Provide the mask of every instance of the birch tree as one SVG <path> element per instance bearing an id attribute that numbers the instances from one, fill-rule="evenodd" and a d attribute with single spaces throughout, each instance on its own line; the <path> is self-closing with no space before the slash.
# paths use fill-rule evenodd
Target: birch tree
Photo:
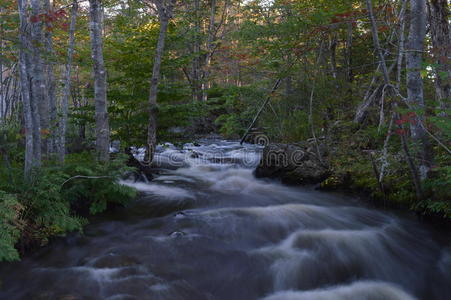
<path id="1" fill-rule="evenodd" d="M 201 62 L 201 45 L 200 47 L 201 39 L 201 18 L 200 5 L 199 0 L 194 0 L 194 29 L 193 52 L 192 73 L 193 95 L 193 100 L 201 101 L 202 97 Z"/>
<path id="2" fill-rule="evenodd" d="M 71 77 L 73 56 L 74 52 L 75 40 L 75 29 L 77 16 L 78 6 L 78 0 L 73 0 L 71 12 L 71 18 L 69 30 L 69 40 L 67 58 L 65 73 L 65 77 L 63 97 L 62 102 L 62 115 L 60 125 L 59 157 L 60 162 L 64 162 L 66 149 L 66 134 L 68 114 L 68 106 L 70 94 L 71 84 Z"/>
<path id="3" fill-rule="evenodd" d="M 107 161 L 109 158 L 109 145 L 110 141 L 109 122 L 107 107 L 106 73 L 103 54 L 102 5 L 101 0 L 89 0 L 89 26 L 91 42 L 91 53 L 93 62 L 94 84 L 95 111 L 96 135 L 96 149 L 99 161 Z"/>
<path id="4" fill-rule="evenodd" d="M 158 87 L 160 76 L 161 62 L 164 51 L 165 41 L 169 20 L 172 18 L 173 8 L 175 4 L 175 0 L 155 0 L 153 2 L 156 6 L 160 24 L 159 36 L 156 49 L 155 54 L 149 93 L 149 116 L 147 138 L 147 143 L 148 147 L 147 152 L 147 158 L 149 162 L 152 162 L 155 153 L 156 141 L 157 119 L 157 99 Z"/>
<path id="5" fill-rule="evenodd" d="M 426 24 L 427 20 L 426 5 L 426 0 L 410 0 L 410 24 L 408 42 L 406 51 L 407 71 L 407 100 L 410 106 L 418 110 L 416 117 L 416 122 L 412 122 L 410 126 L 412 137 L 419 147 L 419 168 L 420 177 L 424 180 L 430 167 L 430 160 L 429 145 L 424 128 L 422 126 L 424 122 L 422 114 L 424 113 L 425 109 L 423 85 L 421 74 L 423 60 L 424 42 L 426 35 Z"/>
<path id="6" fill-rule="evenodd" d="M 206 50 L 204 68 L 202 78 L 203 83 L 202 88 L 203 100 L 204 102 L 208 100 L 208 89 L 211 87 L 210 76 L 211 71 L 210 71 L 212 60 L 218 46 L 217 40 L 218 38 L 218 33 L 225 22 L 227 17 L 228 13 L 229 0 L 225 0 L 223 10 L 218 24 L 216 24 L 216 0 L 211 0 L 210 17 L 207 36 L 206 46 Z"/>
<path id="7" fill-rule="evenodd" d="M 40 165 L 40 137 L 35 135 L 36 131 L 40 133 L 40 125 L 39 118 L 33 115 L 37 113 L 37 105 L 33 105 L 32 91 L 31 64 L 31 52 L 30 50 L 32 46 L 30 38 L 31 34 L 30 31 L 29 14 L 30 6 L 27 0 L 18 0 L 18 6 L 20 22 L 19 41 L 20 39 L 19 67 L 19 71 L 21 94 L 23 105 L 25 144 L 24 173 L 26 178 L 29 179 L 31 175 L 32 169 Z"/>
<path id="8" fill-rule="evenodd" d="M 41 153 L 47 154 L 48 149 L 47 140 L 49 133 L 50 118 L 49 117 L 49 103 L 47 93 L 44 71 L 44 62 L 42 45 L 44 45 L 43 21 L 39 16 L 43 14 L 43 6 L 41 0 L 31 0 L 31 9 L 32 15 L 30 24 L 31 34 L 31 68 L 30 72 L 32 93 L 32 117 L 39 119 L 40 127 L 33 126 L 34 137 L 37 143 L 41 145 L 40 149 L 33 149 L 38 162 L 41 158 Z M 37 119 L 33 122 L 37 125 Z"/>
<path id="9" fill-rule="evenodd" d="M 57 134 L 54 129 L 54 125 L 56 122 L 57 111 L 56 110 L 56 88 L 54 72 L 54 66 L 55 64 L 53 60 L 54 55 L 53 38 L 53 33 L 52 35 L 53 27 L 52 22 L 46 22 L 46 28 L 44 38 L 45 52 L 48 58 L 47 58 L 45 66 L 45 80 L 48 103 L 49 117 L 48 139 L 47 144 L 48 152 L 53 153 L 56 151 L 55 144 Z M 44 0 L 44 10 L 47 15 L 51 14 L 54 10 L 53 5 L 53 0 Z"/>

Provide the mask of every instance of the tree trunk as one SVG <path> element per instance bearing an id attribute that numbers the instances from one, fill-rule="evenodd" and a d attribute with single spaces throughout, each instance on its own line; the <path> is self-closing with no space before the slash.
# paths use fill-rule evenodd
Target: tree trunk
<path id="1" fill-rule="evenodd" d="M 382 68 L 384 80 L 385 84 L 389 84 L 390 80 L 389 78 L 389 74 L 385 60 L 385 56 L 380 45 L 380 43 L 378 35 L 378 30 L 374 14 L 371 0 L 366 0 L 367 6 L 368 11 L 371 24 L 371 28 L 373 39 L 374 45 L 379 57 L 381 66 Z"/>
<path id="2" fill-rule="evenodd" d="M 216 0 L 211 0 L 210 20 L 209 23 L 208 31 L 207 46 L 207 50 L 203 75 L 203 80 L 204 84 L 202 86 L 202 96 L 204 102 L 208 100 L 208 90 L 210 87 L 210 83 L 209 79 L 210 75 L 210 67 L 213 54 L 215 33 L 216 29 L 215 25 L 216 9 Z"/>
<path id="3" fill-rule="evenodd" d="M 201 63 L 200 58 L 201 60 L 200 53 L 201 52 L 200 45 L 201 28 L 200 11 L 200 5 L 199 0 L 194 0 L 195 19 L 194 24 L 194 34 L 193 55 L 192 72 L 193 94 L 193 100 L 198 101 L 202 101 L 202 92 L 201 71 Z"/>
<path id="4" fill-rule="evenodd" d="M 410 126 L 412 138 L 420 148 L 419 153 L 420 154 L 419 173 L 422 179 L 426 178 L 428 170 L 430 169 L 430 157 L 429 144 L 424 130 L 420 123 L 424 123 L 422 115 L 425 111 L 423 88 L 423 82 L 421 74 L 423 60 L 424 42 L 426 35 L 426 0 L 410 0 L 410 25 L 408 41 L 408 46 L 406 58 L 407 62 L 407 83 L 408 103 L 413 107 L 421 112 L 416 114 L 416 122 L 412 122 Z"/>
<path id="5" fill-rule="evenodd" d="M 450 29 L 449 28 L 449 7 L 448 0 L 429 0 L 428 4 L 429 12 L 429 18 L 432 41 L 433 51 L 432 51 L 437 67 L 435 68 L 436 72 L 436 77 L 435 82 L 437 99 L 439 103 L 441 114 L 444 115 L 447 108 L 447 101 L 449 101 L 451 94 L 451 68 L 449 58 L 451 54 Z"/>
<path id="6" fill-rule="evenodd" d="M 21 96 L 23 104 L 23 108 L 25 128 L 25 152 L 24 173 L 26 179 L 30 179 L 31 175 L 32 169 L 39 164 L 39 161 L 35 161 L 34 148 L 34 144 L 33 127 L 37 125 L 33 123 L 31 99 L 30 70 L 30 57 L 28 50 L 30 46 L 29 33 L 29 26 L 28 22 L 29 16 L 28 14 L 29 6 L 26 0 L 18 0 L 18 7 L 20 19 L 20 32 L 19 36 L 20 42 L 19 67 L 19 76 L 20 80 Z"/>
<path id="7" fill-rule="evenodd" d="M 405 55 L 405 33 L 406 23 L 405 12 L 408 0 L 403 0 L 402 8 L 399 17 L 399 21 L 400 25 L 399 34 L 398 51 L 397 58 L 397 70 L 396 87 L 399 91 L 401 85 L 402 67 L 403 62 Z"/>
<path id="8" fill-rule="evenodd" d="M 353 23 L 349 22 L 347 30 L 346 49 L 346 54 L 345 52 L 346 57 L 347 75 L 347 81 L 351 84 L 352 84 L 354 79 L 352 65 L 352 56 L 353 36 Z M 352 99 L 352 88 L 351 85 L 349 89 L 350 91 L 350 95 Z"/>
<path id="9" fill-rule="evenodd" d="M 387 51 L 383 52 L 380 43 L 378 35 L 378 30 L 372 7 L 371 0 L 366 0 L 369 16 L 371 23 L 371 28 L 373 37 L 373 41 L 380 60 L 377 68 L 376 73 L 382 69 L 383 76 L 384 80 L 384 84 L 381 86 L 377 86 L 375 90 L 372 90 L 372 86 L 377 83 L 378 79 L 378 75 L 374 75 L 363 101 L 359 106 L 356 113 L 354 120 L 355 123 L 361 123 L 365 118 L 367 109 L 369 108 L 375 99 L 379 90 L 385 86 L 390 84 L 390 75 L 394 68 L 394 67 L 398 65 L 399 61 L 394 61 L 388 69 L 387 67 L 385 58 L 387 54 Z M 406 2 L 404 2 L 400 10 L 399 19 L 403 21 L 406 5 L 405 7 Z M 391 39 L 395 36 L 392 33 L 389 39 L 389 43 L 391 43 Z M 404 32 L 402 25 L 400 31 Z M 402 41 L 400 41 L 400 45 L 404 45 Z"/>
<path id="10" fill-rule="evenodd" d="M 65 74 L 64 92 L 62 102 L 62 116 L 60 126 L 59 158 L 60 162 L 64 162 L 66 149 L 66 133 L 68 113 L 68 106 L 70 94 L 71 84 L 71 74 L 73 57 L 75 41 L 75 29 L 77 16 L 78 6 L 78 1 L 74 0 L 72 5 L 71 18 L 69 32 L 69 41 Z"/>
<path id="11" fill-rule="evenodd" d="M 110 140 L 109 129 L 109 122 L 107 108 L 106 74 L 103 55 L 103 42 L 102 19 L 102 9 L 101 0 L 89 0 L 90 7 L 89 12 L 90 18 L 89 25 L 91 41 L 91 47 L 93 63 L 94 79 L 95 116 L 96 124 L 96 149 L 99 161 L 105 161 L 109 160 L 109 144 Z"/>
<path id="12" fill-rule="evenodd" d="M 160 23 L 160 30 L 155 55 L 150 86 L 149 101 L 149 117 L 147 139 L 147 159 L 149 163 L 153 161 L 156 146 L 157 116 L 157 99 L 158 87 L 160 76 L 161 63 L 164 50 L 166 34 L 169 21 L 172 15 L 173 2 L 165 3 L 162 1 L 157 4 Z"/>
<path id="13" fill-rule="evenodd" d="M 49 132 L 49 125 L 50 121 L 49 114 L 49 104 L 47 94 L 44 70 L 44 61 L 42 55 L 43 50 L 40 45 L 44 45 L 43 24 L 43 20 L 37 19 L 30 23 L 31 29 L 31 65 L 32 67 L 30 76 L 31 80 L 32 96 L 31 98 L 33 118 L 39 119 L 40 128 L 34 126 L 34 138 L 36 142 L 35 145 L 39 144 L 41 145 L 40 149 L 34 149 L 35 158 L 36 162 L 41 160 L 41 153 L 47 155 L 48 150 L 47 143 Z M 31 9 L 33 17 L 35 18 L 43 12 L 43 8 L 41 4 L 41 0 L 31 0 Z M 37 124 L 37 119 L 34 124 Z"/>
<path id="14" fill-rule="evenodd" d="M 45 51 L 49 57 L 45 65 L 45 76 L 46 82 L 48 103 L 49 115 L 49 132 L 47 144 L 47 148 L 49 153 L 55 153 L 57 149 L 56 148 L 57 131 L 55 128 L 57 114 L 56 107 L 56 87 L 54 73 L 54 64 L 53 60 L 54 52 L 53 45 L 52 26 L 52 22 L 46 23 L 47 29 L 44 36 L 45 38 Z M 53 11 L 53 0 L 45 0 L 44 5 L 44 10 L 47 14 Z"/>
<path id="15" fill-rule="evenodd" d="M 337 39 L 336 35 L 332 35 L 334 36 L 330 37 L 329 44 L 330 56 L 331 72 L 334 79 L 337 80 L 338 75 L 337 74 L 337 70 L 336 53 L 337 43 Z"/>

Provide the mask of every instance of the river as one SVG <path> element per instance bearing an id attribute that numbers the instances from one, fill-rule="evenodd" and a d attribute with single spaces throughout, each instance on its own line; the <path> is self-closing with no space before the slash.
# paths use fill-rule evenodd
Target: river
<path id="1" fill-rule="evenodd" d="M 177 300 L 228 299 L 232 300 L 375 299 L 451 299 L 451 237 L 434 231 L 409 216 L 401 216 L 395 212 L 378 210 L 350 196 L 320 192 L 313 189 L 284 186 L 275 181 L 254 178 L 253 171 L 259 162 L 261 147 L 253 145 L 240 146 L 237 142 L 210 140 L 197 145 L 189 144 L 180 149 L 170 145 L 159 147 L 156 159 L 171 166 L 160 171 L 151 182 L 122 181 L 143 193 L 127 207 L 93 217 L 83 234 L 74 233 L 55 241 L 19 262 L 0 264 L 0 299 L 160 299 Z"/>

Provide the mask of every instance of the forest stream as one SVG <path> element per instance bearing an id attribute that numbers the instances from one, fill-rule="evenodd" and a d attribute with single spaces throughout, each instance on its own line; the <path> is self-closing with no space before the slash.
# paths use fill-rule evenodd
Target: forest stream
<path id="1" fill-rule="evenodd" d="M 322 192 L 307 188 L 285 186 L 273 180 L 255 179 L 253 172 L 260 159 L 261 147 L 220 140 L 205 140 L 200 145 L 186 144 L 181 150 L 170 144 L 158 149 L 157 160 L 171 162 L 175 167 L 160 170 L 151 182 L 122 181 L 142 192 L 140 196 L 126 207 L 93 217 L 83 234 L 76 233 L 57 240 L 19 262 L 0 264 L 0 299 L 185 299 L 276 300 L 309 299 L 451 299 L 451 243 L 448 236 L 434 231 L 411 216 L 400 216 L 395 212 L 370 208 L 363 202 L 352 197 Z"/>

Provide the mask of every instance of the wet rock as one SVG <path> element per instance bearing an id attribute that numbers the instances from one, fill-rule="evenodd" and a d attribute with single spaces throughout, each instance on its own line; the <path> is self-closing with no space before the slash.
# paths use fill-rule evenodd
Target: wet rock
<path id="1" fill-rule="evenodd" d="M 129 157 L 128 161 L 127 162 L 127 166 L 135 168 L 136 170 L 133 174 L 135 181 L 148 181 L 152 180 L 153 176 L 153 171 L 151 167 L 142 163 L 137 159 L 135 157 L 132 152 L 132 148 L 127 148 L 125 152 Z"/>
<path id="2" fill-rule="evenodd" d="M 178 212 L 173 216 L 176 218 L 182 218 L 186 217 L 186 213 L 185 213 L 182 211 Z"/>
<path id="3" fill-rule="evenodd" d="M 201 154 L 195 151 L 192 151 L 192 154 L 189 156 L 192 158 L 200 158 Z"/>
<path id="4" fill-rule="evenodd" d="M 180 238 L 186 235 L 186 233 L 180 231 L 177 231 L 173 232 L 169 235 L 173 238 Z"/>
<path id="5" fill-rule="evenodd" d="M 324 162 L 326 153 L 324 146 L 319 146 L 322 159 L 322 162 L 314 152 L 309 142 L 305 144 L 271 144 L 265 147 L 262 156 L 260 163 L 255 172 L 256 177 L 261 178 L 275 178 L 280 179 L 283 183 L 292 184 L 315 184 L 320 183 L 328 177 L 330 173 L 328 168 Z"/>

